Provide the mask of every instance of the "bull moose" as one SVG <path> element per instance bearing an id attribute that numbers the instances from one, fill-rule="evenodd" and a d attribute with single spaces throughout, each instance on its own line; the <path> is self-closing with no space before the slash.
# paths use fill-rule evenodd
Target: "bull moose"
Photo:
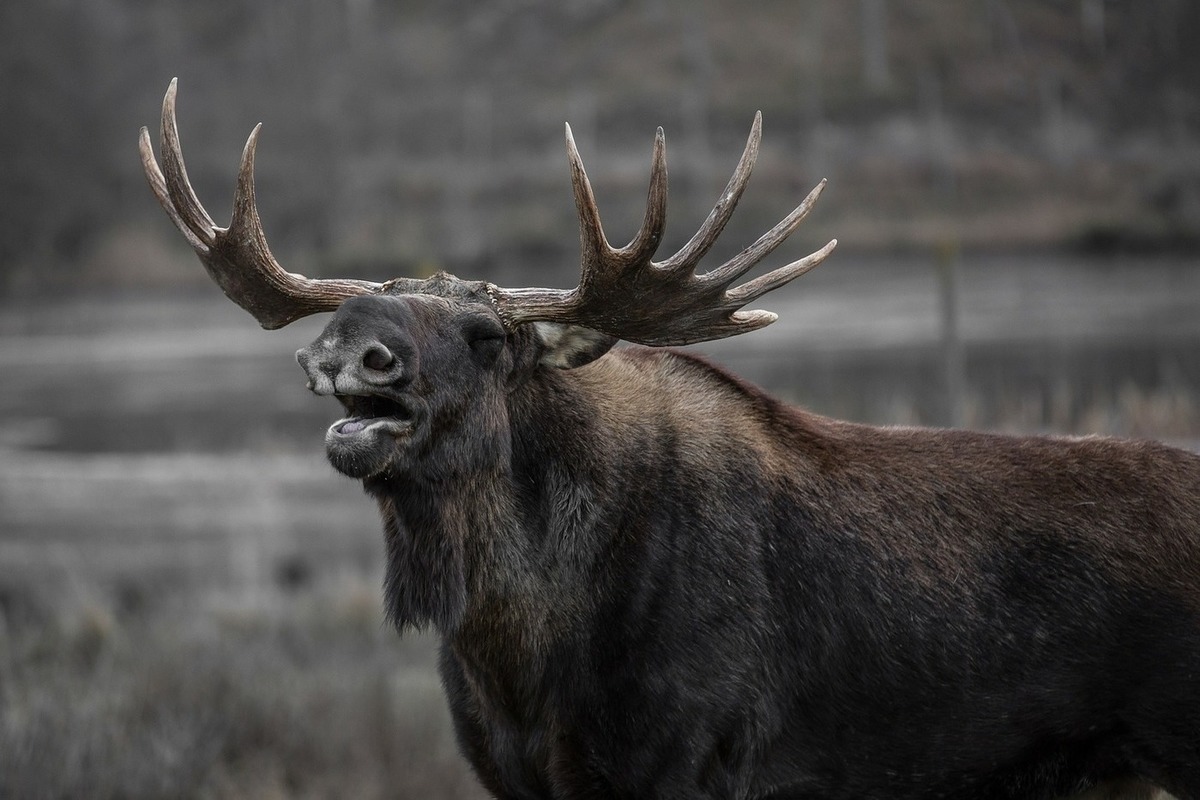
<path id="1" fill-rule="evenodd" d="M 216 227 L 189 184 L 177 138 L 173 81 L 163 103 L 160 170 L 144 127 L 139 145 L 150 188 L 218 285 L 268 329 L 320 311 L 335 312 L 322 334 L 296 355 L 314 393 L 338 399 L 346 412 L 324 435 L 328 458 L 339 472 L 361 481 L 382 515 L 386 560 L 385 611 L 398 629 L 433 627 L 441 637 L 440 670 L 461 749 L 488 790 L 502 798 L 1053 798 L 1120 783 L 1200 799 L 1200 457 L 1153 442 L 876 427 L 829 419 L 787 405 L 694 354 L 666 348 L 753 331 L 776 317 L 741 307 L 819 265 L 837 243 L 745 283 L 737 281 L 797 228 L 821 193 L 823 182 L 777 226 L 726 263 L 698 275 L 696 268 L 729 219 L 746 185 L 761 140 L 759 115 L 728 186 L 696 234 L 669 259 L 652 261 L 665 228 L 666 174 L 663 132 L 654 141 L 647 210 L 639 232 L 625 248 L 608 244 L 582 163 L 567 127 L 567 149 L 581 231 L 581 276 L 576 289 L 508 288 L 446 275 L 382 282 L 312 279 L 287 272 L 271 257 L 256 209 L 253 172 L 258 127 L 245 144 L 230 227 Z"/>

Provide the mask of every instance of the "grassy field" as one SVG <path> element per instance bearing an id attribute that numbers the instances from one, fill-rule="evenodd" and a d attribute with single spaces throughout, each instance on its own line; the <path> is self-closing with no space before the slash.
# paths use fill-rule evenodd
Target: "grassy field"
<path id="1" fill-rule="evenodd" d="M 434 666 L 434 641 L 419 637 L 398 638 L 381 620 L 379 597 L 382 543 L 373 506 L 356 485 L 325 466 L 321 439 L 336 407 L 307 393 L 291 353 L 316 335 L 319 318 L 268 335 L 213 290 L 205 295 L 78 296 L 35 307 L 0 306 L 0 648 L 0 797 L 478 797 L 482 794 L 455 749 Z M 1113 433 L 1166 438 L 1190 445 L 1200 438 L 1200 271 L 1186 259 L 1090 263 L 1017 256 L 964 259 L 959 268 L 966 422 L 989 428 Z M 831 263 L 765 304 L 783 319 L 760 333 L 705 349 L 731 368 L 819 411 L 882 423 L 937 423 L 944 398 L 937 284 L 932 263 L 909 261 Z"/>
<path id="2" fill-rule="evenodd" d="M 414 635 L 400 639 L 383 621 L 379 601 L 381 541 L 373 508 L 353 482 L 338 479 L 324 463 L 320 441 L 332 409 L 305 395 L 287 338 L 262 337 L 219 303 L 177 298 L 86 297 L 45 309 L 4 309 L 0 358 L 9 377 L 0 390 L 0 694 L 0 797 L 394 797 L 469 798 L 483 796 L 456 751 L 434 666 L 434 641 Z"/>
<path id="3" fill-rule="evenodd" d="M 0 677 L 0 796 L 25 798 L 234 797 L 483 797 L 457 752 L 431 661 L 432 643 L 419 637 L 401 640 L 380 624 L 376 585 L 347 581 L 287 594 L 268 605 L 227 602 L 221 593 L 164 598 L 140 614 L 98 603 L 76 607 L 73 614 L 9 629 L 4 635 Z"/>

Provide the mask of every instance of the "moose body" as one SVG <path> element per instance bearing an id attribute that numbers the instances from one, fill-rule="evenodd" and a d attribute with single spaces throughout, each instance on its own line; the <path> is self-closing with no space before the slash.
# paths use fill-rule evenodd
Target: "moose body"
<path id="1" fill-rule="evenodd" d="M 1027 438 L 852 425 L 793 410 L 692 355 L 638 348 L 616 351 L 576 371 L 537 369 L 495 409 L 495 436 L 477 435 L 486 417 L 470 413 L 460 455 L 476 465 L 449 479 L 427 481 L 415 473 L 367 478 L 365 487 L 379 500 L 387 529 L 389 610 L 401 625 L 433 621 L 444 636 L 441 671 L 463 749 L 487 787 L 499 797 L 1059 797 L 1099 779 L 1139 773 L 1157 763 L 1195 763 L 1200 716 L 1200 597 L 1195 580 L 1200 559 L 1200 458 L 1161 445 L 1100 439 Z M 365 315 L 353 308 L 344 319 L 361 327 Z"/>
<path id="2" fill-rule="evenodd" d="M 868 427 L 795 410 L 686 351 L 640 347 L 611 349 L 619 337 L 657 346 L 715 338 L 767 325 L 774 315 L 737 308 L 815 266 L 833 246 L 740 286 L 729 286 L 796 227 L 821 189 L 748 250 L 707 274 L 692 273 L 736 205 L 757 149 L 758 120 L 730 185 L 696 236 L 669 260 L 650 262 L 662 233 L 666 168 L 658 136 L 646 220 L 629 247 L 607 245 L 581 161 L 567 137 L 585 257 L 577 290 L 508 290 L 443 274 L 421 281 L 313 281 L 286 272 L 270 257 L 254 205 L 252 171 L 257 129 L 247 144 L 230 228 L 215 227 L 188 185 L 174 127 L 174 83 L 164 103 L 162 172 L 142 131 L 142 156 L 151 187 L 220 286 L 269 328 L 316 311 L 336 311 L 321 336 L 297 354 L 314 393 L 337 397 L 348 413 L 325 434 L 329 460 L 377 500 L 384 523 L 387 613 L 398 628 L 433 626 L 442 638 L 440 669 L 461 747 L 487 789 L 503 798 L 1055 798 L 1114 781 L 1148 781 L 1185 799 L 1200 796 L 1200 457 L 1155 443 Z"/>

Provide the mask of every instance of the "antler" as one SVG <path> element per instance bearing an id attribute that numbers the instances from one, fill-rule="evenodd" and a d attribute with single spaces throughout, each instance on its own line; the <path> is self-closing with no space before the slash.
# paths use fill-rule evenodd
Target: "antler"
<path id="1" fill-rule="evenodd" d="M 652 261 L 664 229 L 667 188 L 664 133 L 659 127 L 655 140 L 647 208 L 641 229 L 630 243 L 621 249 L 610 246 L 603 232 L 594 195 L 568 125 L 566 140 L 580 225 L 582 253 L 580 285 L 574 289 L 508 289 L 487 285 L 494 303 L 508 326 L 535 321 L 552 321 L 582 325 L 630 341 L 651 345 L 680 345 L 721 338 L 755 330 L 776 321 L 778 315 L 764 310 L 740 311 L 743 305 L 789 282 L 820 264 L 837 244 L 836 238 L 811 255 L 733 288 L 729 286 L 783 242 L 809 213 L 826 184 L 823 179 L 796 208 L 771 230 L 726 263 L 700 276 L 693 272 L 726 225 L 743 192 L 757 155 L 761 133 L 761 113 L 756 114 L 743 155 L 719 200 L 696 234 L 674 255 L 661 262 Z"/>
<path id="2" fill-rule="evenodd" d="M 232 220 L 228 228 L 218 228 L 200 203 L 188 179 L 180 147 L 175 116 L 176 79 L 172 79 L 163 101 L 160 146 L 166 175 L 155 160 L 147 128 L 140 128 L 139 148 L 146 177 L 160 204 L 197 254 L 209 274 L 229 298 L 253 315 L 263 328 L 276 329 L 307 315 L 334 310 L 347 298 L 384 291 L 384 285 L 366 281 L 312 279 L 284 270 L 270 253 L 256 207 L 253 174 L 256 144 L 261 124 L 255 127 L 248 139 L 243 152 L 234 201 Z"/>
<path id="3" fill-rule="evenodd" d="M 826 183 L 823 179 L 794 211 L 741 253 L 710 272 L 695 275 L 695 268 L 724 229 L 745 188 L 759 148 L 762 115 L 756 114 L 745 150 L 723 194 L 698 231 L 680 251 L 662 262 L 653 262 L 665 224 L 667 185 L 663 129 L 656 133 L 647 209 L 640 231 L 626 247 L 613 249 L 604 235 L 593 192 L 568 125 L 566 135 L 575 199 L 580 219 L 582 253 L 580 286 L 571 290 L 532 288 L 506 289 L 486 284 L 492 302 L 508 327 L 540 320 L 582 325 L 619 338 L 650 345 L 679 345 L 721 338 L 762 328 L 778 318 L 764 310 L 741 311 L 744 305 L 819 265 L 837 244 L 835 239 L 813 254 L 740 285 L 729 287 L 788 237 L 810 211 Z M 140 130 L 139 147 L 146 176 L 157 200 L 197 254 L 209 274 L 231 300 L 251 313 L 265 329 L 275 329 L 310 314 L 334 310 L 349 297 L 400 291 L 420 291 L 426 282 L 400 278 L 386 283 L 341 279 L 312 279 L 284 270 L 270 253 L 255 204 L 253 170 L 259 125 L 249 136 L 242 155 L 230 227 L 218 228 L 200 203 L 188 179 L 179 142 L 175 114 L 176 80 L 172 80 L 162 103 L 161 146 L 164 170 L 156 162 L 146 127 Z"/>

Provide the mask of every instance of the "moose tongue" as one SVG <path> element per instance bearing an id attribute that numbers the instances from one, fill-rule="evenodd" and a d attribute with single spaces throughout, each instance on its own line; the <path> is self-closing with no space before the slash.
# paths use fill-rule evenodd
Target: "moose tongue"
<path id="1" fill-rule="evenodd" d="M 345 422 L 338 431 L 343 434 L 351 434 L 359 432 L 366 427 L 365 423 L 361 420 L 356 419 Z"/>

